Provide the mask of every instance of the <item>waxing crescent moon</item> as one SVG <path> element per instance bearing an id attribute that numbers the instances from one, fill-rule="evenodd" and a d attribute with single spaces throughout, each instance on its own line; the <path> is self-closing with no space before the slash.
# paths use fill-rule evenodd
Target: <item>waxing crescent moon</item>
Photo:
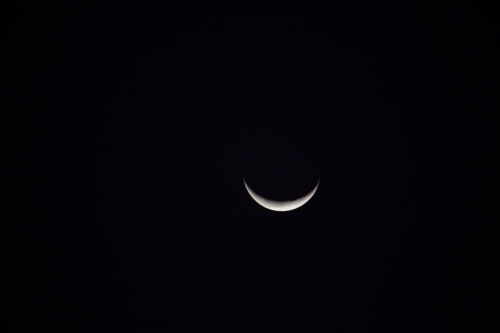
<path id="1" fill-rule="evenodd" d="M 303 197 L 294 200 L 284 201 L 276 201 L 264 198 L 253 191 L 247 184 L 243 177 L 245 187 L 252 198 L 260 205 L 267 209 L 280 212 L 289 211 L 296 209 L 302 206 L 310 200 L 315 193 L 319 185 L 319 180 L 314 189 Z"/>

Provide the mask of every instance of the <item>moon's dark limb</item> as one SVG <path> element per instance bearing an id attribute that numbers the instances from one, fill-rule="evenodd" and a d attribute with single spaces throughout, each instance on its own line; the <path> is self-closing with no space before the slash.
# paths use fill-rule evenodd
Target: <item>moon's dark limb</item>
<path id="1" fill-rule="evenodd" d="M 307 150 L 293 147 L 275 147 L 268 145 L 262 149 L 249 149 L 244 170 L 244 177 L 248 185 L 255 191 L 261 195 L 272 200 L 282 201 L 287 200 L 294 200 L 311 191 L 318 179 L 319 171 L 314 161 L 314 157 L 309 154 Z"/>

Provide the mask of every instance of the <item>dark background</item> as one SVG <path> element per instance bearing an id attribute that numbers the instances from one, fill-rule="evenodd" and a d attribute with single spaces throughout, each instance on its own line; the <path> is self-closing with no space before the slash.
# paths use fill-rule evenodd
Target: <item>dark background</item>
<path id="1" fill-rule="evenodd" d="M 474 320 L 470 281 L 472 208 L 475 200 L 474 117 L 471 112 L 478 84 L 470 81 L 475 62 L 473 9 L 463 5 L 436 7 L 360 4 L 322 8 L 191 7 L 186 8 L 146 5 L 57 6 L 53 4 L 21 5 L 22 21 L 13 32 L 6 64 L 16 70 L 11 86 L 19 101 L 29 155 L 20 180 L 25 183 L 28 214 L 14 234 L 12 263 L 15 274 L 12 331 L 49 327 L 73 332 L 106 331 L 176 332 L 209 327 L 226 327 L 234 331 L 293 328 L 310 331 L 329 329 L 348 331 L 446 331 Z M 321 177 L 319 189 L 309 203 L 297 210 L 281 214 L 266 210 L 252 200 L 243 186 L 243 175 L 257 164 L 264 174 L 269 157 L 276 158 L 274 144 L 299 154 L 308 180 Z"/>

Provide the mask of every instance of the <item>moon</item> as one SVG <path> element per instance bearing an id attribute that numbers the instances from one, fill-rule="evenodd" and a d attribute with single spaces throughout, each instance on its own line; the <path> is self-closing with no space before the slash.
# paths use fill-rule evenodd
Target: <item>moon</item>
<path id="1" fill-rule="evenodd" d="M 277 211 L 281 212 L 294 210 L 302 206 L 310 200 L 315 193 L 319 185 L 319 180 L 313 190 L 304 196 L 294 200 L 282 201 L 276 201 L 264 198 L 253 191 L 247 184 L 243 177 L 245 187 L 252 198 L 260 205 L 265 208 L 273 211 Z"/>

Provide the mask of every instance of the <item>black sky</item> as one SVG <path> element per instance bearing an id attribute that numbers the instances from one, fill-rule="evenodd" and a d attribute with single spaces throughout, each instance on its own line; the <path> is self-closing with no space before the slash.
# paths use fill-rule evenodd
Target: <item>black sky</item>
<path id="1" fill-rule="evenodd" d="M 474 185 L 470 107 L 474 88 L 464 85 L 472 67 L 471 43 L 474 27 L 466 18 L 468 7 L 434 8 L 356 5 L 310 10 L 299 8 L 169 8 L 165 6 L 104 5 L 61 8 L 39 4 L 24 9 L 26 23 L 18 32 L 10 63 L 20 64 L 14 87 L 19 87 L 30 130 L 26 138 L 30 148 L 28 184 L 32 217 L 20 227 L 17 297 L 13 324 L 20 332 L 33 325 L 61 327 L 68 331 L 187 331 L 214 325 L 240 331 L 264 327 L 278 329 L 302 326 L 309 332 L 324 328 L 351 331 L 448 331 L 449 326 L 468 321 L 470 306 L 465 300 L 470 290 L 466 270 L 471 259 L 468 248 Z M 285 147 L 308 163 L 294 170 L 322 180 L 316 194 L 303 208 L 287 213 L 270 212 L 257 205 L 245 191 L 242 176 L 251 169 L 267 176 L 266 163 L 277 156 L 273 147 Z"/>

